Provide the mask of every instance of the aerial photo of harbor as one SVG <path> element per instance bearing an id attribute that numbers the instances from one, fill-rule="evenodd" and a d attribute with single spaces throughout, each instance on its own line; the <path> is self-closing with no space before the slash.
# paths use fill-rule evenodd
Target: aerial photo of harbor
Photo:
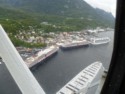
<path id="1" fill-rule="evenodd" d="M 113 5 L 111 6 L 108 1 L 105 2 L 94 0 L 98 2 L 92 2 L 88 0 L 25 0 L 0 0 L 0 94 L 99 94 L 105 81 L 109 67 L 112 56 L 114 41 L 114 35 L 115 13 L 116 3 L 112 0 L 109 2 Z"/>
<path id="2" fill-rule="evenodd" d="M 91 32 L 91 34 L 88 30 L 85 34 L 80 32 L 69 34 L 65 32 L 64 35 L 62 33 L 60 39 L 61 37 L 60 41 L 53 43 L 50 42 L 50 45 L 48 42 L 48 46 L 43 48 L 28 49 L 23 47 L 17 47 L 17 49 L 20 54 L 24 60 L 26 64 L 31 70 L 40 83 L 45 89 L 48 94 L 51 94 L 51 92 L 56 93 L 62 87 L 78 73 L 76 72 L 79 72 L 87 66 L 92 63 L 96 61 L 101 61 L 106 69 L 108 69 L 109 64 L 111 57 L 113 41 L 113 31 L 107 30 L 109 31 L 93 32 L 95 33 Z M 97 39 L 99 41 L 95 42 L 97 44 L 93 44 L 93 39 Z M 3 66 L 4 70 L 6 70 L 4 63 L 1 63 L 1 67 Z M 53 86 L 53 85 L 55 85 L 54 89 Z M 110 54 L 106 54 L 110 52 Z M 64 38 L 63 38 L 64 36 L 66 37 Z M 9 73 L 8 76 L 10 76 Z M 18 91 L 18 89 L 15 90 Z M 74 38 L 76 39 L 71 39 Z M 44 80 L 39 80 L 42 79 Z M 49 93 L 48 91 L 49 88 Z M 84 35 L 84 39 L 83 37 Z"/>

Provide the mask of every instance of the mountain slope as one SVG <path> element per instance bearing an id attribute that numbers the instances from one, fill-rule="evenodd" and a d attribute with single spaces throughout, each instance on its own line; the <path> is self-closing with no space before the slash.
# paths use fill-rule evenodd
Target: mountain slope
<path id="1" fill-rule="evenodd" d="M 45 46 L 45 44 L 32 44 L 32 45 L 16 38 L 15 36 L 19 36 L 17 35 L 22 32 L 22 33 L 25 32 L 24 37 L 26 36 L 27 32 L 35 31 L 37 32 L 41 31 L 46 32 L 53 32 L 72 31 L 76 31 L 84 29 L 89 29 L 99 27 L 113 27 L 114 25 L 114 20 L 115 20 L 111 13 L 108 13 L 100 9 L 96 9 L 92 7 L 82 0 L 0 0 L 0 25 L 1 23 L 9 35 L 14 44 L 17 46 L 24 45 L 22 46 L 32 47 L 37 46 L 37 47 L 41 46 Z"/>
<path id="2" fill-rule="evenodd" d="M 8 6 L 9 4 L 9 6 L 22 9 L 26 11 L 30 11 L 40 13 L 53 14 L 51 15 L 55 14 L 53 15 L 59 15 L 74 16 L 84 16 L 97 15 L 98 10 L 95 9 L 86 3 L 85 1 L 81 0 L 1 0 L 0 3 L 0 5 Z M 107 13 L 107 14 L 111 15 L 108 13 Z"/>
<path id="3" fill-rule="evenodd" d="M 25 29 L 26 29 L 28 28 L 24 26 L 27 25 L 25 26 L 29 25 L 27 26 L 32 25 L 37 23 L 34 19 L 34 18 L 30 16 L 23 12 L 19 11 L 18 11 L 7 9 L 0 7 L 0 24 L 2 24 L 6 30 L 7 31 L 13 33 L 13 34 L 18 33 L 18 30 Z"/>
<path id="4" fill-rule="evenodd" d="M 26 14 L 31 15 L 40 23 L 40 21 L 43 22 L 48 22 L 52 24 L 64 25 L 65 26 L 71 27 L 75 30 L 79 29 L 84 29 L 90 27 L 95 27 L 99 26 L 108 27 L 108 26 L 113 27 L 114 23 L 114 18 L 111 13 L 108 13 L 100 9 L 96 9 L 87 4 L 85 1 L 81 0 L 0 0 L 0 6 L 13 9 L 17 9 L 26 12 Z"/>

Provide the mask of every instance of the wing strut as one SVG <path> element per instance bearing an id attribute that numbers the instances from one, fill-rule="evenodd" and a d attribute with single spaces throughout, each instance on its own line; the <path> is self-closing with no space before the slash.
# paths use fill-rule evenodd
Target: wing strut
<path id="1" fill-rule="evenodd" d="M 18 86 L 22 93 L 23 94 L 45 94 L 45 93 L 42 88 L 37 81 L 25 63 L 19 54 L 14 46 L 5 32 L 1 25 L 0 26 L 0 53 L 3 60 L 4 61 L 7 68 L 11 74 L 13 78 Z"/>

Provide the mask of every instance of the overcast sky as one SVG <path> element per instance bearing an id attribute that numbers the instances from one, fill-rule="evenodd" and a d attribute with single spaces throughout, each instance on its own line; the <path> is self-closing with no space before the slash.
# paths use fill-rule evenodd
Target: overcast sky
<path id="1" fill-rule="evenodd" d="M 111 12 L 115 17 L 116 5 L 116 0 L 83 0 L 85 1 L 91 5 L 92 6 L 96 8 L 100 8 L 105 10 L 106 11 Z"/>

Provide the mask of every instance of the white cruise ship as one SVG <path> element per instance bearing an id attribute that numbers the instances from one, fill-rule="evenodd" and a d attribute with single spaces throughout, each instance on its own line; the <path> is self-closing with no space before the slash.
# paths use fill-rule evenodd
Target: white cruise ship
<path id="1" fill-rule="evenodd" d="M 55 94 L 86 94 L 87 93 L 87 89 L 95 78 L 96 78 L 97 75 L 103 73 L 104 69 L 104 68 L 101 62 L 97 61 L 98 62 L 95 62 L 90 65 L 83 70 L 70 81 L 62 88 Z"/>
<path id="2" fill-rule="evenodd" d="M 60 45 L 62 49 L 63 47 L 65 49 L 70 48 L 79 47 L 83 46 L 88 45 L 91 43 L 86 40 L 82 40 L 84 41 L 75 41 L 64 43 Z"/>
<path id="3" fill-rule="evenodd" d="M 101 38 L 91 38 L 90 40 L 92 45 L 96 45 L 109 43 L 110 42 L 110 38 L 108 37 L 103 37 Z"/>
<path id="4" fill-rule="evenodd" d="M 51 46 L 49 47 L 44 50 L 39 51 L 35 56 L 32 56 L 26 59 L 25 61 L 28 67 L 30 68 L 44 60 L 51 56 L 59 50 L 59 48 L 55 46 Z"/>

